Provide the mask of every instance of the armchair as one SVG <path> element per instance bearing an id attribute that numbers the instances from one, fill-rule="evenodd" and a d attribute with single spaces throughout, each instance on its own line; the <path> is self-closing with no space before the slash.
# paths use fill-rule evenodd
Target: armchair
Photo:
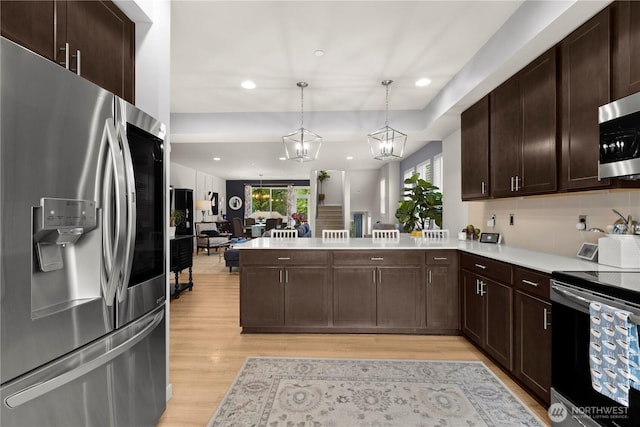
<path id="1" fill-rule="evenodd" d="M 211 247 L 217 249 L 229 241 L 230 235 L 227 233 L 219 233 L 215 222 L 201 222 L 195 224 L 197 245 L 197 255 L 200 249 L 207 249 L 207 255 L 209 255 Z"/>

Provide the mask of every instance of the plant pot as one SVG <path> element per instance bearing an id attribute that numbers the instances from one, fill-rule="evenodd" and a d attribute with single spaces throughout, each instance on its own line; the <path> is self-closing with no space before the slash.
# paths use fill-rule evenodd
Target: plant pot
<path id="1" fill-rule="evenodd" d="M 176 227 L 169 226 L 169 238 L 174 238 L 175 236 L 176 231 Z"/>
<path id="2" fill-rule="evenodd" d="M 320 193 L 319 195 L 318 193 L 318 200 L 320 203 L 324 202 L 325 198 L 325 194 Z"/>

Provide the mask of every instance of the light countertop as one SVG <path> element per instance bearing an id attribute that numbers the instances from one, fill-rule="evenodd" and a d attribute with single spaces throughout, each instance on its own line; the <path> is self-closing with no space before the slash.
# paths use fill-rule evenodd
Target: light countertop
<path id="1" fill-rule="evenodd" d="M 402 234 L 399 240 L 374 240 L 370 238 L 351 238 L 346 241 L 326 240 L 319 238 L 276 239 L 266 237 L 255 238 L 239 244 L 234 244 L 234 248 L 241 249 L 277 249 L 300 250 L 412 250 L 446 249 L 457 250 L 548 273 L 559 270 L 574 271 L 616 271 L 629 270 L 599 264 L 576 258 L 567 257 L 520 248 L 472 241 L 459 241 L 452 238 L 441 241 L 430 241 L 420 238 Z"/>

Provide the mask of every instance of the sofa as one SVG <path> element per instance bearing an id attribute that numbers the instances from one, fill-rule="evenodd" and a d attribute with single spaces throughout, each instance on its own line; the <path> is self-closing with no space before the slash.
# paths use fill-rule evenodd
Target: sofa
<path id="1" fill-rule="evenodd" d="M 200 249 L 207 249 L 207 254 L 208 256 L 211 248 L 215 248 L 216 250 L 229 241 L 230 235 L 229 233 L 220 233 L 215 222 L 201 222 L 195 224 L 196 229 L 197 253 L 198 255 Z"/>

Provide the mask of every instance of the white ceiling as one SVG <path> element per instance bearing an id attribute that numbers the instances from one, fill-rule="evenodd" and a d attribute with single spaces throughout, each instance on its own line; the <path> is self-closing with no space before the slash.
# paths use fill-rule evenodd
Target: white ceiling
<path id="1" fill-rule="evenodd" d="M 459 112 L 554 43 L 608 2 L 541 1 L 413 1 L 178 1 L 172 2 L 171 57 L 171 161 L 226 179 L 256 179 L 262 174 L 265 179 L 306 179 L 311 169 L 355 170 L 380 168 L 381 163 L 371 158 L 365 134 L 384 126 L 385 91 L 380 80 L 392 79 L 389 101 L 389 125 L 409 135 L 405 156 L 417 150 L 430 140 L 441 139 L 459 126 Z M 304 127 L 324 137 L 319 160 L 303 164 L 279 160 L 284 152 L 280 137 L 300 127 L 300 89 L 295 85 L 299 80 L 310 83 L 304 94 Z M 258 88 L 249 91 L 240 87 L 240 82 L 253 79 Z M 433 81 L 428 87 L 415 87 L 415 81 L 423 76 Z M 324 56 L 314 56 L 316 49 L 324 49 Z"/>

